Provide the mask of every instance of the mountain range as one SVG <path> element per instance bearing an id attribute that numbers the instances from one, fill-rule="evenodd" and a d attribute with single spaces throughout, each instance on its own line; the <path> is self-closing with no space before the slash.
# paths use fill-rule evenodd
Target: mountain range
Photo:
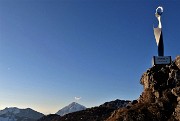
<path id="1" fill-rule="evenodd" d="M 127 107 L 131 102 L 132 101 L 125 100 L 121 100 L 117 99 L 117 100 L 109 102 L 107 102 L 99 106 L 94 107 L 90 108 L 86 108 L 86 109 L 67 114 L 62 116 L 55 114 L 53 114 L 45 116 L 38 120 L 39 121 L 81 121 L 79 120 L 84 121 L 103 121 L 109 117 L 113 111 L 117 110 L 119 108 Z M 72 109 L 71 108 L 72 105 L 77 105 L 78 108 L 80 104 L 74 103 L 73 103 L 68 106 L 64 108 Z"/>
<path id="2" fill-rule="evenodd" d="M 46 120 L 41 117 L 45 116 L 45 115 L 30 108 L 22 109 L 20 109 L 16 107 L 9 107 L 11 108 L 6 108 L 2 110 L 0 110 L 0 121 L 36 121 L 41 118 L 44 120 Z M 67 114 L 83 110 L 87 109 L 86 108 L 86 107 L 75 102 L 72 103 L 67 106 L 66 106 L 58 111 L 56 114 L 51 114 L 50 117 L 52 116 L 55 117 L 63 116 Z"/>
<path id="3" fill-rule="evenodd" d="M 139 82 L 143 85 L 144 89 L 142 93 L 138 99 L 133 101 L 123 100 L 117 100 L 105 103 L 99 106 L 94 107 L 90 108 L 87 108 L 79 104 L 74 102 L 63 108 L 56 113 L 58 114 L 53 114 L 45 116 L 43 114 L 33 110 L 29 108 L 25 109 L 20 109 L 15 107 L 11 108 L 6 108 L 0 111 L 0 121 L 180 121 L 180 56 L 177 56 L 175 60 L 170 63 L 172 64 L 166 65 L 155 65 L 144 72 Z"/>

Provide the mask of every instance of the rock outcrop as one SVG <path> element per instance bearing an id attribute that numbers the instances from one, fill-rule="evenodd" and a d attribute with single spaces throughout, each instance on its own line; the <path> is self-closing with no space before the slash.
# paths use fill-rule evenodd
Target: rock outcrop
<path id="1" fill-rule="evenodd" d="M 142 76 L 140 80 L 140 83 L 144 86 L 144 90 L 135 104 L 130 106 L 126 108 L 121 108 L 113 112 L 111 116 L 106 120 L 109 121 L 180 121 L 180 56 L 177 56 L 175 60 L 169 65 L 156 65 L 146 71 Z"/>

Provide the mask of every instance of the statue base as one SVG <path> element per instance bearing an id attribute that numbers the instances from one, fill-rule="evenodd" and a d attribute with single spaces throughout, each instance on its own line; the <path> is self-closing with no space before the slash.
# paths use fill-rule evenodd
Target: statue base
<path id="1" fill-rule="evenodd" d="M 153 67 L 155 65 L 167 65 L 171 64 L 171 56 L 153 56 L 152 63 Z"/>

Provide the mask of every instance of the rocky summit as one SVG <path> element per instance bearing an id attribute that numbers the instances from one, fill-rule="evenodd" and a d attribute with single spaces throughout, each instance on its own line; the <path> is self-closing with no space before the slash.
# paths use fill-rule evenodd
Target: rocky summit
<path id="1" fill-rule="evenodd" d="M 109 118 L 105 121 L 180 121 L 180 56 L 177 56 L 175 60 L 169 65 L 156 65 L 147 70 L 142 76 L 140 83 L 144 86 L 144 90 L 135 104 L 131 105 L 126 108 L 121 108 L 113 112 Z"/>
<path id="2" fill-rule="evenodd" d="M 104 103 L 104 104 L 98 107 L 91 108 L 81 111 L 73 113 L 68 114 L 64 116 L 60 117 L 55 116 L 54 119 L 51 115 L 51 120 L 45 120 L 48 121 L 180 121 L 180 56 L 177 56 L 175 60 L 170 64 L 168 65 L 155 65 L 147 70 L 142 76 L 139 82 L 143 85 L 144 89 L 142 93 L 138 99 L 131 102 L 124 102 L 117 100 L 113 102 Z"/>

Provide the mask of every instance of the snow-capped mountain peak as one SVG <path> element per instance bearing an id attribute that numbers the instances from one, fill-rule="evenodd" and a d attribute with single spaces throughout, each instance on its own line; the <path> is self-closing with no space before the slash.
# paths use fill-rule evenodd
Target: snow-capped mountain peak
<path id="1" fill-rule="evenodd" d="M 15 107 L 9 107 L 11 108 L 6 108 L 2 110 L 0 110 L 0 121 L 35 121 L 45 115 L 43 115 L 43 114 L 29 108 L 24 109 L 20 109 Z"/>
<path id="2" fill-rule="evenodd" d="M 87 109 L 86 108 L 86 107 L 75 102 L 72 103 L 58 111 L 59 112 L 55 113 L 61 116 L 66 115 L 66 114 L 79 111 Z"/>

